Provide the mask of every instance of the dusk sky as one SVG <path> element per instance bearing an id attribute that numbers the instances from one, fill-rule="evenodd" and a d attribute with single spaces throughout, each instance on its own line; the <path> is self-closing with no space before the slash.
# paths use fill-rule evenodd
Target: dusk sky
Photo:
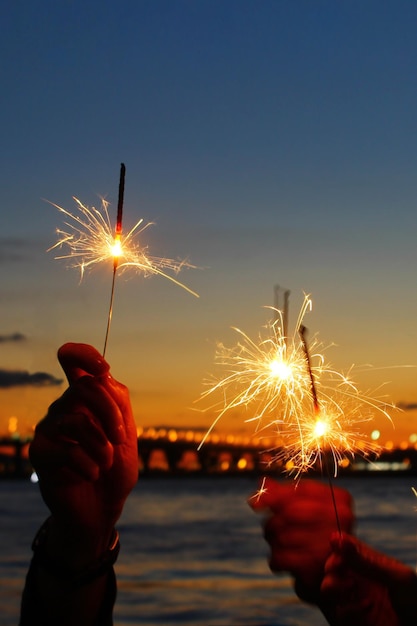
<path id="1" fill-rule="evenodd" d="M 200 295 L 198 299 L 161 277 L 119 275 L 107 355 L 114 376 L 130 387 L 137 425 L 209 426 L 212 416 L 195 403 L 213 369 L 216 342 L 235 343 L 234 325 L 255 338 L 270 316 L 275 284 L 290 290 L 290 325 L 294 325 L 305 292 L 313 298 L 313 310 L 304 321 L 310 332 L 333 346 L 326 354 L 340 370 L 371 363 L 373 368 L 359 374 L 358 384 L 366 390 L 387 382 L 382 391 L 407 410 L 395 417 L 395 428 L 385 420 L 376 420 L 384 440 L 400 441 L 417 429 L 417 367 L 417 350 L 417 80 L 417 3 L 413 0 L 57 0 L 20 0 L 1 7 L 1 113 L 0 260 L 1 284 L 0 348 L 0 432 L 6 431 L 9 416 L 16 416 L 23 434 L 43 416 L 49 403 L 65 389 L 55 351 L 66 341 L 85 342 L 103 348 L 111 283 L 112 266 L 96 267 L 79 282 L 79 274 L 48 251 L 64 218 L 47 200 L 74 212 L 73 195 L 89 206 L 99 206 L 101 197 L 108 199 L 113 220 L 116 213 L 120 162 L 126 163 L 124 231 L 141 219 L 155 223 L 142 234 L 152 256 L 186 259 L 200 269 L 184 269 L 177 277 Z M 238 431 L 244 423 L 237 417 L 220 425 Z"/>

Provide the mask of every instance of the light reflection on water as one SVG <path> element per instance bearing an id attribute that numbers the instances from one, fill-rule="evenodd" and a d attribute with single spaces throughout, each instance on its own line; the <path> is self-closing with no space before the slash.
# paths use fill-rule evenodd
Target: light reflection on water
<path id="1" fill-rule="evenodd" d="M 188 478 L 141 479 L 128 501 L 119 524 L 122 548 L 117 566 L 119 589 L 115 615 L 115 626 L 139 625 L 230 626 L 324 626 L 326 622 L 317 611 L 300 603 L 294 595 L 289 577 L 271 575 L 267 563 L 267 547 L 262 537 L 260 516 L 254 514 L 245 501 L 258 488 L 256 478 Z M 355 497 L 360 537 L 414 567 L 417 553 L 416 542 L 417 514 L 416 499 L 411 490 L 415 480 L 408 478 L 377 478 L 363 479 L 336 479 L 339 485 L 349 488 Z M 30 553 L 30 544 L 34 533 L 45 516 L 45 508 L 41 501 L 37 487 L 29 483 L 2 481 L 0 485 L 0 522 L 3 536 L 9 539 L 3 543 L 0 561 L 0 603 L 3 626 L 17 626 L 20 595 Z"/>

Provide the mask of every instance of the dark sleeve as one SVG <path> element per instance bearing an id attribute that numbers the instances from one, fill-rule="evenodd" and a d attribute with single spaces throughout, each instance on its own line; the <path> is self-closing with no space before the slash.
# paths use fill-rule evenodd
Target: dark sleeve
<path id="1" fill-rule="evenodd" d="M 25 585 L 22 596 L 19 626 L 57 626 L 55 622 L 53 623 L 46 621 L 45 611 L 37 591 L 36 572 L 36 568 L 32 559 L 26 578 Z M 115 603 L 117 591 L 116 578 L 112 567 L 107 575 L 107 587 L 99 613 L 95 622 L 90 626 L 113 626 L 113 608 Z"/>

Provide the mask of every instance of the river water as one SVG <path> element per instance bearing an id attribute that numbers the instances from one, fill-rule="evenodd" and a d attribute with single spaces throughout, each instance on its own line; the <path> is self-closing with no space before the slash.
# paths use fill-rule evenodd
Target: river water
<path id="1" fill-rule="evenodd" d="M 323 626 L 327 623 L 317 610 L 300 603 L 293 592 L 290 577 L 272 575 L 267 564 L 268 548 L 262 537 L 261 518 L 248 507 L 246 500 L 257 488 L 258 480 L 253 477 L 173 477 L 140 479 L 128 501 L 118 527 L 122 546 L 116 569 L 119 590 L 114 616 L 116 626 L 138 625 L 225 626 Z M 338 485 L 349 489 L 355 498 L 358 521 L 358 535 L 370 544 L 415 567 L 417 556 L 417 500 L 412 491 L 416 481 L 410 477 L 376 477 L 368 478 L 336 478 Z M 28 481 L 0 481 L 0 524 L 2 543 L 0 558 L 0 626 L 16 626 L 18 622 L 20 597 L 29 560 L 31 539 L 47 513 L 39 494 L 38 487 Z"/>

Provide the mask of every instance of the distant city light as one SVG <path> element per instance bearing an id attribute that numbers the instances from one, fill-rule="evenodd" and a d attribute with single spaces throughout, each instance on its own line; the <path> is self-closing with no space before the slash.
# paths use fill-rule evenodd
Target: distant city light
<path id="1" fill-rule="evenodd" d="M 13 416 L 9 418 L 8 423 L 8 430 L 9 434 L 13 435 L 14 434 L 17 432 L 18 424 L 18 418 Z"/>

